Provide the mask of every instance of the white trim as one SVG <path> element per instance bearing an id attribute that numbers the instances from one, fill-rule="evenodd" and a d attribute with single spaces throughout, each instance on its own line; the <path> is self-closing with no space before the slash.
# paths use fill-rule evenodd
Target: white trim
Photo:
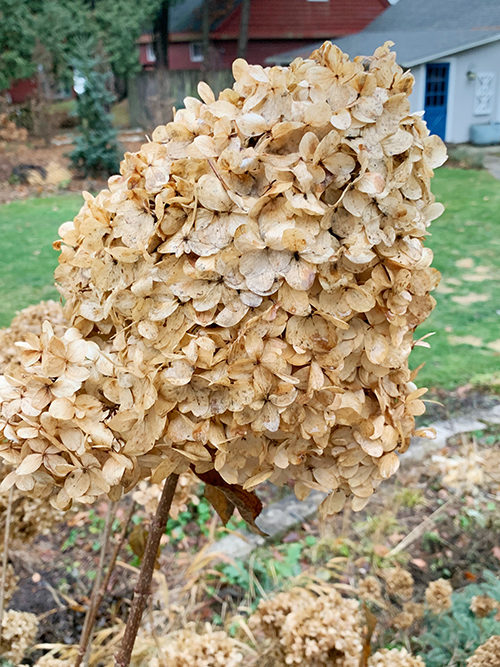
<path id="1" fill-rule="evenodd" d="M 453 57 L 446 60 L 449 64 L 448 85 L 446 105 L 446 120 L 445 141 L 452 142 L 453 140 L 454 124 L 454 117 L 453 113 L 455 106 L 456 72 L 457 69 L 456 64 L 456 58 Z"/>

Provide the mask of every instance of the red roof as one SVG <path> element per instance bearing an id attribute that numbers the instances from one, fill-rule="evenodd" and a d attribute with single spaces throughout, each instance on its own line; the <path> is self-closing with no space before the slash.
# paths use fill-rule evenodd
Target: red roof
<path id="1" fill-rule="evenodd" d="M 353 33 L 362 30 L 388 6 L 388 0 L 251 0 L 249 30 L 249 39 L 310 39 L 329 38 Z M 218 26 L 212 33 L 212 39 L 237 39 L 240 28 L 241 5 L 238 5 Z"/>

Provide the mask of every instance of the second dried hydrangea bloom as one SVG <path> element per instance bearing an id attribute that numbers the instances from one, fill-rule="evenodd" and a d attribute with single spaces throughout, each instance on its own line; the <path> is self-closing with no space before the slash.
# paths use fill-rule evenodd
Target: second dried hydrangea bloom
<path id="1" fill-rule="evenodd" d="M 407 364 L 415 330 L 435 306 L 429 293 L 438 283 L 438 272 L 430 267 L 432 252 L 423 245 L 430 221 L 442 212 L 428 188 L 433 170 L 446 159 L 443 143 L 430 135 L 420 116 L 410 114 L 408 98 L 414 80 L 398 66 L 387 45 L 370 57 L 352 60 L 327 42 L 307 60 L 297 59 L 288 67 L 261 68 L 238 59 L 234 64 L 235 84 L 216 99 L 206 83 L 199 86 L 201 100 L 189 98 L 170 124 L 158 128 L 138 153 L 126 155 L 120 172 L 95 199 L 89 195 L 75 220 L 61 227 L 61 256 L 56 278 L 66 302 L 65 315 L 81 336 L 99 348 L 99 355 L 75 396 L 65 396 L 76 408 L 62 411 L 46 406 L 50 435 L 45 446 L 57 448 L 67 467 L 42 466 L 29 474 L 41 479 L 46 474 L 63 489 L 55 502 L 62 507 L 73 498 L 90 498 L 109 486 L 116 495 L 152 472 L 155 481 L 193 466 L 201 473 L 215 468 L 226 482 L 251 489 L 267 479 L 279 485 L 291 481 L 300 499 L 314 489 L 331 492 L 321 507 L 326 514 L 341 510 L 348 498 L 355 510 L 363 508 L 380 482 L 395 473 L 414 428 L 414 416 L 424 409 Z M 2 417 L 1 427 L 8 438 L 8 459 L 21 462 L 32 449 L 31 434 L 16 416 Z M 70 448 L 59 434 L 69 428 L 78 431 Z M 39 432 L 39 414 L 32 416 L 28 427 Z M 81 394 L 93 397 L 94 404 L 79 406 Z"/>

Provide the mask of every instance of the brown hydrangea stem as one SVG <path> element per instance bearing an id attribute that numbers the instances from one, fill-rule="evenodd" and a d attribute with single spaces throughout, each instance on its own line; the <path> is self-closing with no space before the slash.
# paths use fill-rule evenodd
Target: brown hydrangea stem
<path id="1" fill-rule="evenodd" d="M 87 665 L 90 651 L 90 640 L 97 612 L 96 605 L 96 600 L 100 589 L 105 562 L 105 559 L 108 548 L 113 520 L 116 512 L 116 502 L 109 502 L 104 529 L 102 536 L 101 546 L 98 567 L 96 573 L 89 603 L 83 625 L 77 657 L 75 661 L 75 667 L 79 667 L 83 660 Z"/>
<path id="2" fill-rule="evenodd" d="M 158 506 L 149 532 L 138 580 L 134 591 L 134 595 L 120 649 L 115 658 L 115 667 L 129 667 L 133 648 L 142 617 L 150 592 L 153 573 L 161 538 L 165 530 L 179 475 L 172 473 L 166 480 Z"/>
<path id="3" fill-rule="evenodd" d="M 10 528 L 12 513 L 12 508 L 14 487 L 12 486 L 9 493 L 4 530 L 4 539 L 2 561 L 2 572 L 0 584 L 0 639 L 1 641 L 5 596 L 6 578 L 8 559 L 8 553 L 10 532 Z"/>

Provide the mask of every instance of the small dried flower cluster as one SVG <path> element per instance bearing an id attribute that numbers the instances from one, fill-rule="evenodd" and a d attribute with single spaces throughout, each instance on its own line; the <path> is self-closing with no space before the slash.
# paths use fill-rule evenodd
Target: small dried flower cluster
<path id="1" fill-rule="evenodd" d="M 206 624 L 205 630 L 202 634 L 189 627 L 172 634 L 162 646 L 162 662 L 150 662 L 151 667 L 156 665 L 167 664 L 172 667 L 235 667 L 244 663 L 244 654 L 241 643 L 230 637 L 226 632 L 221 630 L 217 631 L 213 630 L 210 625 Z"/>
<path id="2" fill-rule="evenodd" d="M 261 601 L 256 611 L 249 619 L 249 626 L 258 636 L 263 635 L 269 639 L 278 653 L 281 664 L 292 665 L 307 665 L 311 667 L 333 666 L 344 667 L 358 667 L 363 645 L 363 639 L 359 606 L 357 601 L 344 598 L 333 588 L 326 593 L 316 595 L 303 588 L 277 594 L 270 599 Z"/>
<path id="3" fill-rule="evenodd" d="M 409 600 L 413 594 L 414 581 L 412 575 L 407 571 L 399 567 L 383 570 L 382 575 L 384 578 L 386 586 L 386 590 L 389 595 L 405 600 Z"/>
<path id="4" fill-rule="evenodd" d="M 65 315 L 75 329 L 61 337 L 47 331 L 23 345 L 21 366 L 7 373 L 2 383 L 0 430 L 9 442 L 0 454 L 17 467 L 13 481 L 22 489 L 50 480 L 61 489 L 55 503 L 66 508 L 72 500 L 90 501 L 103 492 L 120 493 L 151 473 L 155 482 L 173 472 L 217 470 L 225 482 L 251 489 L 267 479 L 279 485 L 292 481 L 299 499 L 315 489 L 331 492 L 322 505 L 324 515 L 340 511 L 348 499 L 355 511 L 364 507 L 379 484 L 399 469 L 398 451 L 406 449 L 414 429 L 414 416 L 425 410 L 408 365 L 414 331 L 435 306 L 430 294 L 440 276 L 430 265 L 433 253 L 423 244 L 430 222 L 443 211 L 430 192 L 432 170 L 447 159 L 444 145 L 408 107 L 413 78 L 396 64 L 387 44 L 369 58 L 349 58 L 327 42 L 307 60 L 297 59 L 288 67 L 261 68 L 238 59 L 234 64 L 235 85 L 216 98 L 205 83 L 198 86 L 202 101 L 190 97 L 170 124 L 155 129 L 152 141 L 135 154 L 126 154 L 121 171 L 96 198 L 89 195 L 75 220 L 61 226 L 61 256 L 55 279 L 66 302 Z"/>
<path id="5" fill-rule="evenodd" d="M 178 518 L 179 513 L 187 511 L 189 503 L 196 505 L 199 504 L 199 498 L 196 492 L 200 482 L 192 473 L 188 472 L 180 475 L 170 510 L 169 515 L 174 519 Z M 133 499 L 151 515 L 155 514 L 162 490 L 161 485 L 142 480 L 137 486 L 132 495 Z"/>
<path id="6" fill-rule="evenodd" d="M 375 577 L 370 575 L 361 580 L 358 586 L 358 593 L 360 598 L 367 601 L 373 601 L 378 602 L 382 600 L 382 593 L 380 581 Z"/>
<path id="7" fill-rule="evenodd" d="M 500 635 L 494 635 L 488 639 L 485 643 L 478 647 L 472 656 L 467 660 L 466 667 L 498 667 L 499 663 L 500 649 Z"/>
<path id="8" fill-rule="evenodd" d="M 55 525 L 63 520 L 63 513 L 50 505 L 44 498 L 32 497 L 21 491 L 15 489 L 13 494 L 12 507 L 12 519 L 10 527 L 10 539 L 13 543 L 17 542 L 28 543 L 37 536 L 48 534 Z M 8 503 L 9 491 L 0 491 L 0 541 L 3 542 L 3 536 L 4 518 L 6 514 Z M 4 478 L 7 473 L 6 468 L 0 464 L 0 479 Z"/>
<path id="9" fill-rule="evenodd" d="M 453 590 L 451 584 L 447 580 L 440 578 L 440 579 L 430 582 L 425 592 L 425 596 L 426 602 L 430 610 L 435 614 L 440 614 L 451 608 L 452 601 L 451 597 Z"/>
<path id="10" fill-rule="evenodd" d="M 35 615 L 30 613 L 9 610 L 4 613 L 2 624 L 2 632 L 0 642 L 0 656 L 6 660 L 10 660 L 13 664 L 18 665 L 21 661 L 26 651 L 34 642 L 38 629 L 38 621 Z"/>
<path id="11" fill-rule="evenodd" d="M 4 601 L 6 605 L 9 602 L 13 595 L 17 587 L 18 583 L 18 578 L 15 574 L 14 570 L 11 564 L 7 563 L 5 579 L 4 596 Z M 0 564 L 0 580 L 2 576 L 3 568 Z"/>
<path id="12" fill-rule="evenodd" d="M 479 618 L 484 618 L 493 612 L 500 610 L 500 602 L 486 595 L 481 595 L 479 596 L 474 596 L 471 601 L 470 608 L 473 613 Z"/>
<path id="13" fill-rule="evenodd" d="M 402 648 L 403 649 L 381 649 L 371 656 L 369 658 L 367 663 L 368 667 L 425 667 L 425 663 L 420 657 L 411 655 L 406 649 Z"/>
<path id="14" fill-rule="evenodd" d="M 56 335 L 62 335 L 67 325 L 65 321 L 61 304 L 51 300 L 48 301 L 43 301 L 38 304 L 30 306 L 20 311 L 13 319 L 9 327 L 5 329 L 0 329 L 0 372 L 3 373 L 8 364 L 19 356 L 18 350 L 14 344 L 18 341 L 22 341 L 27 333 L 31 333 L 37 335 L 41 333 L 43 321 L 50 321 Z"/>

